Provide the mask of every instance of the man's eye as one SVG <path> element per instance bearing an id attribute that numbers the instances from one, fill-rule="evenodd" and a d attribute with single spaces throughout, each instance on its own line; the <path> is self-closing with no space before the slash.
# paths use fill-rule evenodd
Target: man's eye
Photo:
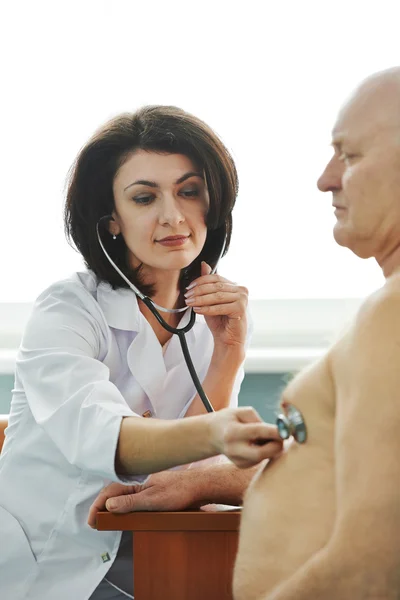
<path id="1" fill-rule="evenodd" d="M 151 195 L 141 195 L 133 197 L 134 202 L 138 204 L 148 204 L 153 200 L 153 196 Z"/>
<path id="2" fill-rule="evenodd" d="M 343 152 L 339 155 L 339 160 L 344 161 L 342 162 L 347 162 L 357 157 L 357 155 L 356 154 L 352 154 Z"/>

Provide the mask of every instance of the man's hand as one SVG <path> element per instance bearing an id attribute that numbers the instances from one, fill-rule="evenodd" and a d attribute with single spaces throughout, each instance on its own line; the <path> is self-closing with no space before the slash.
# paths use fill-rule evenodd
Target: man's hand
<path id="1" fill-rule="evenodd" d="M 195 501 L 193 490 L 192 476 L 196 469 L 188 471 L 166 471 L 154 474 L 142 485 L 124 485 L 117 483 L 112 483 L 103 489 L 92 504 L 89 512 L 88 523 L 91 527 L 95 527 L 97 512 L 107 509 L 111 512 L 118 513 L 125 513 L 135 511 L 177 511 L 185 509 L 192 505 Z"/>

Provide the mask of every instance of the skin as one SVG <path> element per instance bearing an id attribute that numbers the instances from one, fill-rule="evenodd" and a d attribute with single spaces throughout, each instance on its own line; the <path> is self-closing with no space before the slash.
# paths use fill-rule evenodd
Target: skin
<path id="1" fill-rule="evenodd" d="M 319 190 L 332 193 L 332 204 L 337 207 L 334 239 L 362 258 L 375 257 L 386 279 L 382 288 L 367 298 L 348 330 L 323 358 L 305 369 L 291 381 L 282 398 L 298 407 L 305 418 L 309 436 L 305 445 L 289 442 L 281 456 L 259 469 L 245 495 L 239 546 L 234 575 L 234 600 L 301 600 L 321 598 L 325 600 L 390 600 L 400 598 L 400 511 L 399 496 L 400 464 L 398 458 L 400 452 L 398 391 L 400 383 L 400 217 L 400 68 L 374 75 L 361 84 L 340 112 L 333 131 L 334 155 L 318 181 Z"/>
<path id="2" fill-rule="evenodd" d="M 175 511 L 184 510 L 190 507 L 194 508 L 209 504 L 224 504 L 236 506 L 241 505 L 244 493 L 257 467 L 251 467 L 247 469 L 238 469 L 234 464 L 219 464 L 185 470 L 169 471 L 154 474 L 141 485 L 124 485 L 113 483 L 103 489 L 92 505 L 89 513 L 88 522 L 91 527 L 95 527 L 97 513 L 106 509 L 111 512 L 118 513 L 125 513 L 135 511 Z"/>
<path id="3" fill-rule="evenodd" d="M 202 267 L 202 275 L 185 294 L 185 303 L 181 302 L 178 284 L 181 269 L 187 267 L 200 253 L 205 243 L 207 232 L 205 219 L 209 204 L 209 196 L 203 173 L 188 157 L 181 155 L 152 153 L 139 150 L 132 154 L 118 171 L 113 186 L 115 202 L 114 219 L 110 224 L 110 232 L 115 235 L 122 234 L 128 248 L 130 264 L 134 267 L 143 265 L 142 271 L 145 283 L 155 283 L 157 291 L 153 298 L 156 303 L 167 308 L 175 308 L 183 305 L 192 306 L 196 313 L 203 314 L 209 327 L 213 334 L 216 348 L 221 351 L 232 350 L 231 359 L 242 362 L 244 357 L 243 348 L 247 333 L 246 310 L 248 299 L 247 288 L 235 284 L 218 275 L 209 275 L 211 268 L 204 263 Z M 140 309 L 152 326 L 163 345 L 172 335 L 164 330 L 144 304 L 139 300 Z M 188 241 L 182 246 L 164 247 L 158 241 L 172 235 L 188 235 Z M 180 319 L 179 315 L 165 315 L 175 326 Z M 146 181 L 154 185 L 142 185 L 137 181 Z"/>
<path id="4" fill-rule="evenodd" d="M 334 227 L 334 237 L 337 243 L 350 249 L 359 257 L 364 258 L 374 257 L 382 269 L 385 276 L 389 276 L 399 265 L 400 207 L 399 135 L 400 129 L 400 83 L 398 71 L 394 70 L 384 74 L 375 76 L 363 83 L 356 91 L 340 112 L 332 134 L 332 143 L 334 150 L 334 155 L 318 181 L 318 186 L 321 192 L 332 192 L 332 203 L 334 207 L 341 207 L 335 212 L 337 221 Z"/>
<path id="5" fill-rule="evenodd" d="M 130 263 L 134 268 L 143 263 L 143 276 L 145 283 L 156 283 L 157 292 L 154 298 L 155 302 L 168 308 L 176 307 L 179 300 L 178 282 L 180 270 L 190 264 L 200 253 L 206 239 L 207 230 L 205 220 L 209 202 L 208 192 L 202 171 L 186 156 L 173 154 L 158 154 L 138 150 L 131 155 L 120 168 L 114 180 L 113 187 L 115 205 L 110 230 L 115 235 L 122 234 L 128 249 Z M 183 246 L 164 247 L 158 241 L 170 235 L 188 235 L 188 241 Z M 140 181 L 147 181 L 150 185 L 141 184 Z"/>
<path id="6" fill-rule="evenodd" d="M 197 396 L 191 404 L 185 419 L 168 421 L 127 417 L 123 419 L 116 453 L 116 469 L 121 474 L 153 473 L 178 465 L 185 464 L 224 453 L 240 468 L 250 467 L 265 459 L 278 455 L 283 446 L 275 427 L 264 423 L 253 409 L 227 409 L 237 372 L 243 361 L 247 329 L 246 314 L 248 291 L 216 274 L 211 276 L 209 266 L 204 263 L 200 277 L 191 284 L 183 298 L 177 285 L 181 269 L 186 267 L 201 253 L 207 234 L 205 219 L 210 201 L 203 173 L 187 156 L 173 154 L 161 154 L 139 150 L 131 154 L 116 174 L 113 184 L 115 207 L 109 227 L 111 234 L 123 236 L 128 249 L 129 260 L 133 268 L 142 265 L 143 281 L 154 284 L 156 291 L 153 299 L 157 304 L 169 308 L 192 306 L 196 313 L 203 315 L 214 339 L 214 348 L 210 366 L 203 385 L 215 408 L 216 413 L 206 414 L 201 400 Z M 139 308 L 152 327 L 162 346 L 172 336 L 162 328 L 144 304 L 139 300 Z M 167 237 L 181 235 L 186 237 L 185 243 L 178 246 L 165 246 L 159 242 Z M 173 314 L 166 317 L 176 326 L 181 316 Z M 256 444 L 257 439 L 271 440 L 262 446 Z"/>

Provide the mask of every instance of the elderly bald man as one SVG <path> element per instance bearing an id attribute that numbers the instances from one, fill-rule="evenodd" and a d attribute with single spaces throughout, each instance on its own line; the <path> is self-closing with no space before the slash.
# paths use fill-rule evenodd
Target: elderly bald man
<path id="1" fill-rule="evenodd" d="M 308 440 L 303 446 L 291 441 L 281 456 L 260 469 L 247 490 L 244 501 L 239 547 L 234 576 L 235 600 L 389 600 L 400 599 L 400 67 L 372 75 L 358 87 L 340 112 L 333 130 L 332 142 L 334 154 L 317 183 L 321 192 L 331 192 L 335 216 L 334 239 L 361 258 L 374 257 L 386 278 L 383 287 L 366 299 L 345 335 L 323 357 L 292 380 L 283 394 L 283 400 L 296 406 L 304 416 L 308 430 Z"/>

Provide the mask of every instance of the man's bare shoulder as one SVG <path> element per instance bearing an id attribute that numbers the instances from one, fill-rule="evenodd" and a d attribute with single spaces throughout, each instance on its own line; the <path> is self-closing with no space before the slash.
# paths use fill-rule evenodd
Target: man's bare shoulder
<path id="1" fill-rule="evenodd" d="M 400 299 L 400 272 L 387 279 L 384 285 L 369 296 L 366 299 L 362 304 L 359 311 L 358 316 L 362 318 L 370 319 L 380 314 L 384 315 L 386 309 L 392 306 L 395 308 L 399 305 Z"/>
<path id="2" fill-rule="evenodd" d="M 361 381 L 367 383 L 379 376 L 380 389 L 394 381 L 393 373 L 389 378 L 385 378 L 384 374 L 389 375 L 388 369 L 397 369 L 400 364 L 400 273 L 389 278 L 382 287 L 369 296 L 362 304 L 350 327 L 345 335 L 332 349 L 330 354 L 333 376 L 337 389 L 347 393 L 348 384 L 357 382 L 357 386 L 361 386 Z"/>
<path id="3" fill-rule="evenodd" d="M 347 345 L 353 350 L 353 345 L 362 346 L 366 343 L 374 342 L 379 345 L 388 340 L 392 340 L 400 336 L 400 273 L 388 279 L 383 286 L 367 297 L 360 307 L 352 323 L 342 341 L 338 343 L 333 353 L 342 352 Z"/>

